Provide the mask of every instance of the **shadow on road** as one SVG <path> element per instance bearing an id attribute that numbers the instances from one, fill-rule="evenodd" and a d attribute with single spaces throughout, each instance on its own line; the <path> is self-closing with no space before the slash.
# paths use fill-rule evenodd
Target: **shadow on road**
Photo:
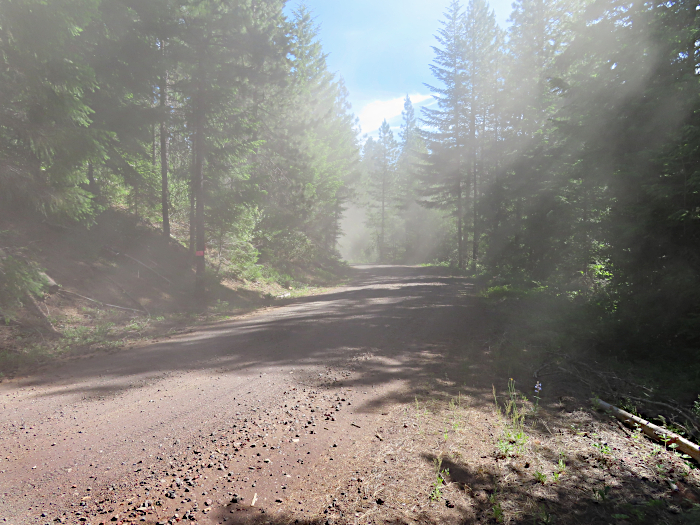
<path id="1" fill-rule="evenodd" d="M 175 372 L 195 371 L 243 375 L 290 367 L 303 371 L 304 367 L 351 364 L 356 372 L 351 379 L 342 381 L 345 386 L 378 385 L 396 380 L 408 380 L 419 389 L 421 384 L 444 368 L 444 359 L 460 360 L 455 366 L 461 381 L 472 382 L 476 388 L 490 387 L 493 378 L 484 376 L 485 367 L 479 364 L 489 358 L 489 350 L 483 344 L 489 337 L 490 316 L 473 293 L 473 285 L 467 278 L 447 276 L 444 270 L 430 268 L 366 266 L 356 268 L 352 285 L 325 295 L 297 299 L 286 305 L 247 319 L 217 324 L 202 328 L 193 333 L 150 345 L 86 359 L 73 360 L 50 373 L 28 379 L 25 383 L 31 386 L 74 383 L 75 389 L 51 389 L 46 395 L 64 395 L 79 392 L 86 398 L 100 398 L 138 387 L 140 383 L 132 381 L 135 376 L 157 378 Z M 102 378 L 98 386 L 80 384 L 94 378 Z"/>

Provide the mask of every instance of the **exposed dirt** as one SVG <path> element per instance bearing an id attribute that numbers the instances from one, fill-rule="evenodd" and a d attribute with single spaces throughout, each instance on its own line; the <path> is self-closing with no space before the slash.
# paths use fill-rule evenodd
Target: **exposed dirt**
<path id="1" fill-rule="evenodd" d="M 501 407 L 509 375 L 529 390 L 535 362 L 503 356 L 493 342 L 502 328 L 474 294 L 470 281 L 432 268 L 356 266 L 353 284 L 321 296 L 296 299 L 288 305 L 151 344 L 72 361 L 35 376 L 0 383 L 0 520 L 16 525 L 34 523 L 256 523 L 604 523 L 698 523 L 694 509 L 700 477 L 679 457 L 619 428 L 609 417 L 593 412 L 582 394 L 561 381 L 558 386 L 546 384 L 539 409 L 517 395 L 524 438 L 515 437 L 512 421 L 495 407 L 493 384 Z"/>
<path id="2" fill-rule="evenodd" d="M 12 322 L 5 324 L 0 311 L 0 378 L 13 375 L 56 358 L 122 347 L 134 341 L 178 332 L 195 325 L 238 316 L 270 305 L 282 303 L 299 296 L 312 295 L 325 291 L 322 277 L 298 270 L 299 280 L 286 276 L 283 282 L 260 278 L 250 280 L 229 278 L 208 283 L 208 309 L 192 302 L 195 274 L 188 250 L 174 240 L 166 241 L 155 228 L 117 210 L 108 210 L 97 218 L 97 223 L 90 228 L 74 224 L 70 228 L 47 222 L 38 222 L 36 217 L 11 218 L 0 215 L 0 252 L 10 256 L 34 261 L 59 285 L 58 290 L 38 298 L 38 306 L 55 329 L 64 334 L 61 339 L 51 337 L 47 322 L 30 309 L 20 308 L 12 312 Z M 216 261 L 208 259 L 208 265 Z"/>

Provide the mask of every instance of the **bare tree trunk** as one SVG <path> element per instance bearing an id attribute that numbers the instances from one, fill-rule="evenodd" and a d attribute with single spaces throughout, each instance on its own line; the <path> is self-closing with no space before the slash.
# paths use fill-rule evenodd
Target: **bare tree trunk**
<path id="1" fill-rule="evenodd" d="M 160 102 L 162 113 L 162 119 L 160 125 L 160 150 L 161 172 L 161 191 L 162 209 L 163 235 L 166 239 L 170 238 L 169 196 L 168 179 L 168 142 L 166 121 L 167 117 L 167 88 L 168 76 L 167 71 L 164 71 L 161 78 L 160 93 Z M 162 53 L 165 54 L 165 44 L 161 39 L 161 45 Z"/>
<path id="2" fill-rule="evenodd" d="M 461 176 L 457 181 L 456 193 L 457 201 L 457 226 L 458 248 L 458 267 L 463 270 L 465 266 L 464 256 L 463 235 L 463 210 L 462 193 Z"/>
<path id="3" fill-rule="evenodd" d="M 196 247 L 195 258 L 196 263 L 195 296 L 203 305 L 205 297 L 205 259 L 204 254 L 205 250 L 204 211 L 204 134 L 205 116 L 204 87 L 205 83 L 203 67 L 203 58 L 204 48 L 201 44 L 199 50 L 199 81 L 194 109 L 195 155 L 194 180 L 194 190 L 196 202 L 195 209 L 195 243 Z"/>
<path id="4" fill-rule="evenodd" d="M 196 137 L 193 133 L 192 138 L 192 168 L 189 192 L 190 207 L 189 214 L 189 246 L 190 256 L 193 257 L 195 253 L 195 209 L 196 205 L 195 186 L 195 176 L 196 154 Z"/>

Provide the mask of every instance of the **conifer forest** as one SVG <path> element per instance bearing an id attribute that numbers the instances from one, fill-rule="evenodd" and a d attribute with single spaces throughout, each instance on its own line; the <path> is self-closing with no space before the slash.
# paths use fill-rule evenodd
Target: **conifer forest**
<path id="1" fill-rule="evenodd" d="M 579 359 L 580 370 L 591 370 L 585 396 L 614 391 L 612 403 L 658 422 L 659 410 L 688 438 L 700 439 L 700 3 L 690 0 L 515 0 L 505 27 L 486 0 L 452 0 L 445 10 L 435 8 L 431 74 L 423 80 L 429 103 L 418 105 L 407 93 L 399 125 L 363 130 L 342 74 L 328 66 L 320 22 L 304 3 L 290 8 L 286 0 L 0 0 L 0 382 L 80 351 L 118 351 L 145 337 L 154 339 L 211 321 L 228 321 L 262 307 L 314 304 L 332 286 L 369 286 L 381 282 L 389 291 L 407 272 L 433 272 L 477 306 L 440 318 L 438 298 L 424 308 L 448 327 L 435 336 L 472 347 L 484 342 L 489 360 L 506 347 L 536 354 L 517 354 L 539 386 L 533 413 L 537 413 L 542 386 L 538 372 L 572 371 L 565 366 Z M 411 331 L 391 328 L 369 296 L 357 316 L 370 323 L 347 330 L 357 337 L 402 338 Z M 643 385 L 669 386 L 654 409 L 647 404 L 643 386 L 617 388 L 602 367 L 631 372 Z M 526 523 L 497 505 L 499 486 L 483 496 L 484 522 Z M 441 487 L 449 485 L 440 454 L 428 456 L 433 473 L 430 501 L 442 501 Z M 345 313 L 342 292 L 307 326 L 338 323 Z M 504 359 L 492 394 L 505 385 L 517 357 Z M 291 323 L 264 341 L 291 338 L 304 325 Z M 513 437 L 497 462 L 517 455 L 520 438 Z M 380 344 L 355 345 L 369 357 Z M 305 357 L 320 367 L 322 351 Z M 385 447 L 383 431 L 369 437 Z M 428 278 L 415 285 L 415 295 L 431 282 Z M 408 392 L 418 408 L 420 388 Z M 384 505 L 384 496 L 372 495 L 370 503 Z M 626 510 L 606 514 L 632 520 Z M 509 382 L 511 406 L 518 406 Z"/>
<path id="2" fill-rule="evenodd" d="M 395 134 L 385 123 L 376 137 L 364 140 L 349 106 L 342 78 L 328 70 L 312 13 L 301 6 L 290 19 L 282 14 L 283 1 L 195 1 L 3 0 L 0 6 L 0 196 L 4 212 L 23 211 L 55 221 L 92 223 L 106 209 L 119 208 L 159 226 L 163 236 L 188 247 L 198 276 L 195 294 L 203 294 L 208 273 L 241 275 L 260 262 L 283 270 L 288 263 L 337 259 L 343 213 L 350 204 L 366 208 L 368 241 L 351 256 L 357 261 L 413 264 L 439 262 L 488 278 L 493 286 L 542 290 L 571 298 L 597 333 L 596 340 L 614 338 L 621 352 L 670 352 L 697 347 L 700 335 L 700 203 L 699 186 L 697 9 L 694 3 L 549 0 L 515 1 L 507 30 L 500 29 L 486 1 L 452 2 L 436 30 L 432 76 L 424 80 L 438 103 L 417 114 L 407 96 L 401 129 Z M 9 256 L 0 279 L 3 309 L 10 310 L 24 287 L 34 287 L 29 266 Z"/>

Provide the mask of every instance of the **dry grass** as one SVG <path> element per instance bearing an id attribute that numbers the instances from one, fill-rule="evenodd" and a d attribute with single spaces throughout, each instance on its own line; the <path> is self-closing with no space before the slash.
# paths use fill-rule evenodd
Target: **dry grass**
<path id="1" fill-rule="evenodd" d="M 537 408 L 515 389 L 498 392 L 498 404 L 485 405 L 483 397 L 463 394 L 458 386 L 447 381 L 436 380 L 423 387 L 427 394 L 409 403 L 398 403 L 387 409 L 388 418 L 377 439 L 359 453 L 354 463 L 359 467 L 329 492 L 325 506 L 327 522 L 361 524 L 392 523 L 699 523 L 700 471 L 676 453 L 650 441 L 637 432 L 619 427 L 617 421 L 571 398 L 544 403 Z"/>

